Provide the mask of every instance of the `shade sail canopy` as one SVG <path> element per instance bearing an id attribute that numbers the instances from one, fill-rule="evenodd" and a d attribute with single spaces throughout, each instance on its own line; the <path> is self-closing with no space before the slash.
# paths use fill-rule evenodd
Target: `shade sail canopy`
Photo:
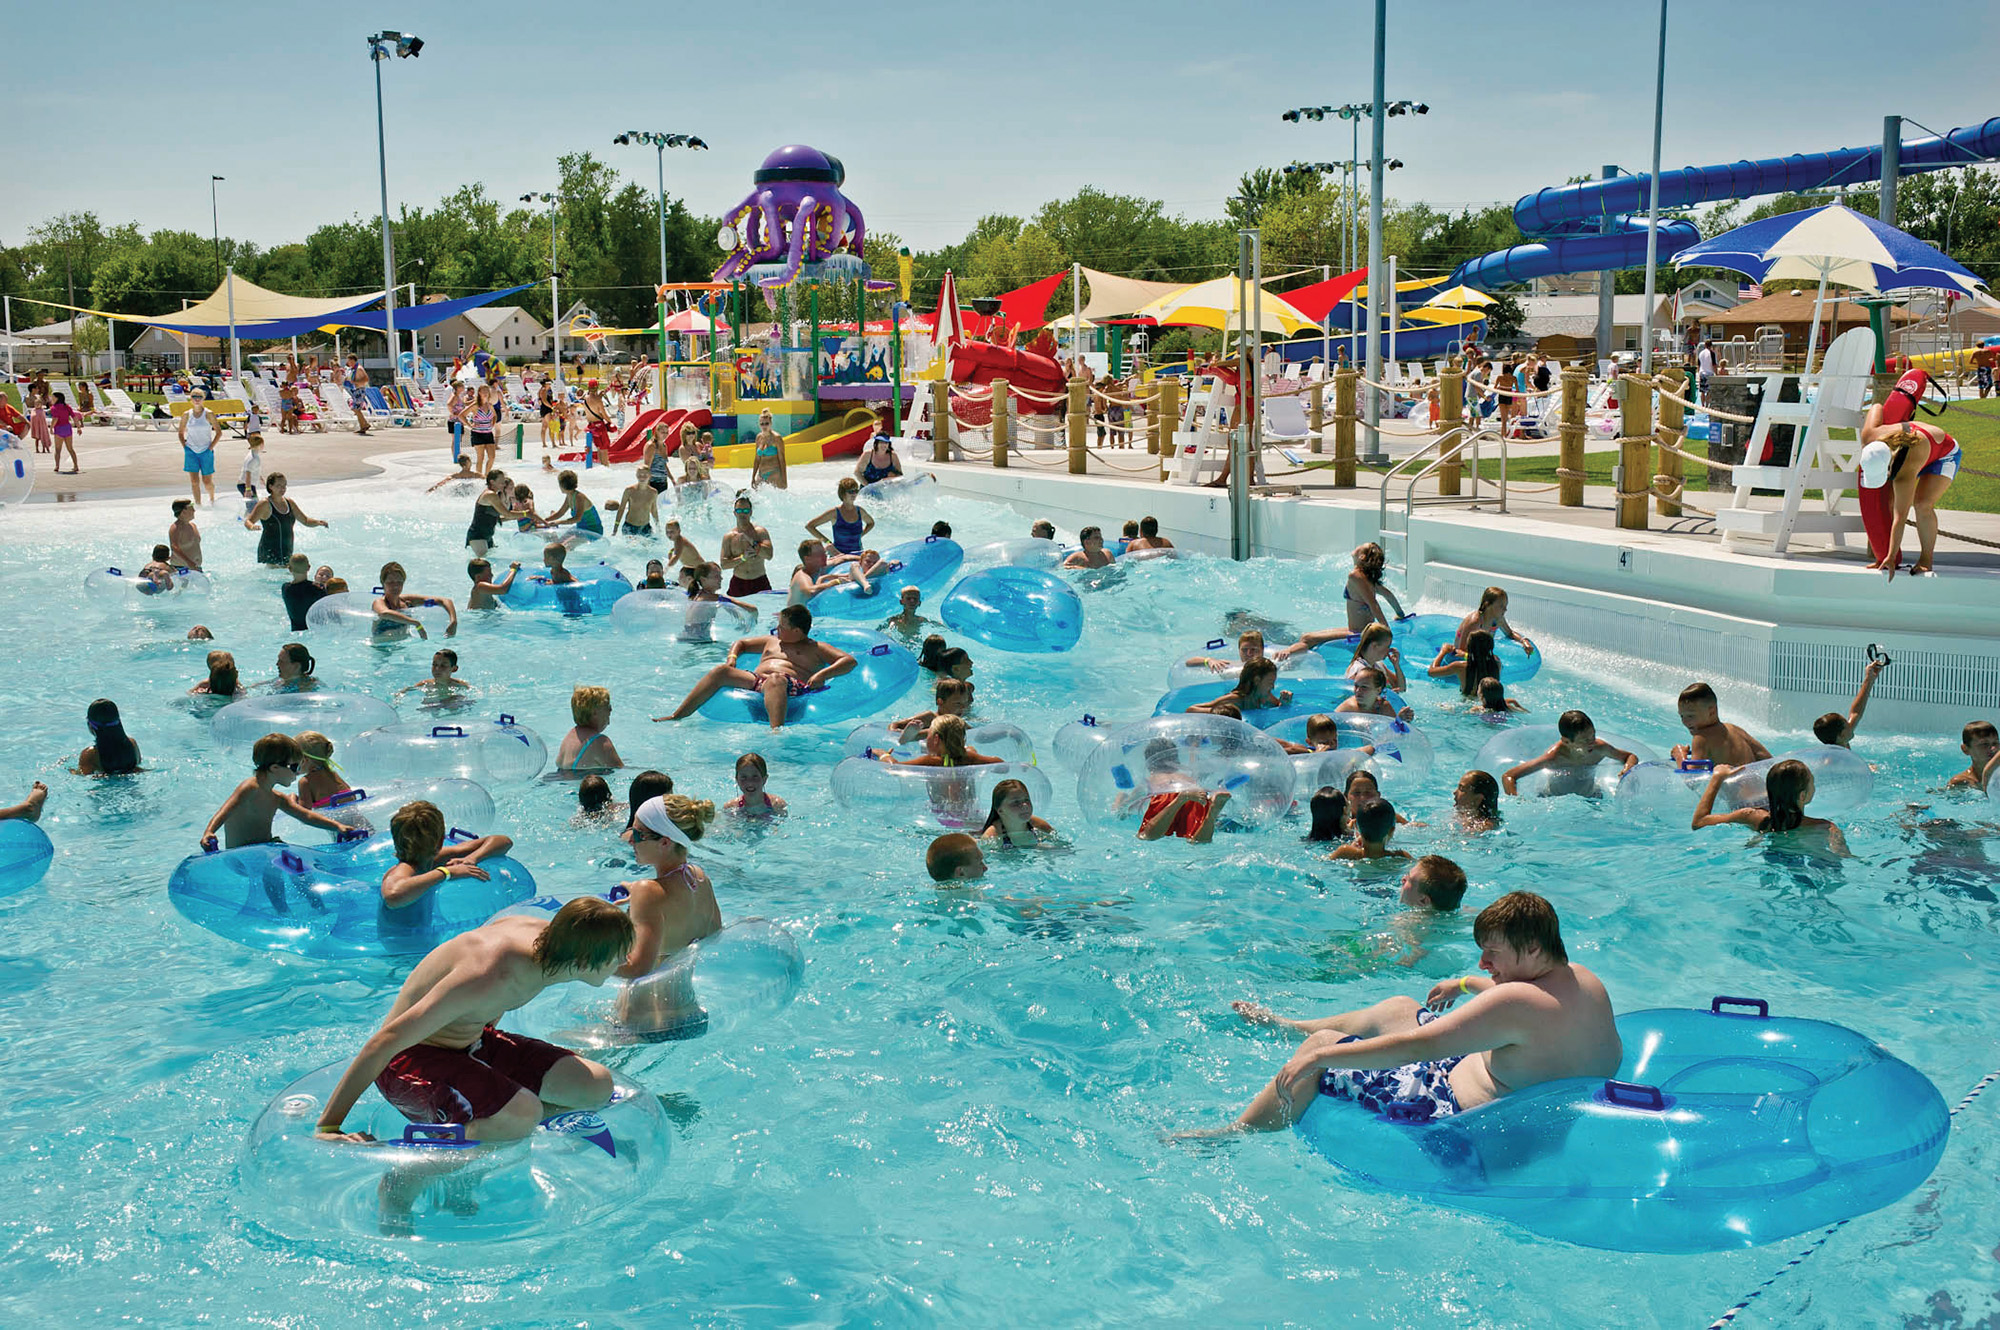
<path id="1" fill-rule="evenodd" d="M 327 298 L 311 298 L 286 295 L 263 288 L 232 274 L 208 297 L 175 314 L 155 316 L 111 315 L 107 317 L 185 333 L 222 337 L 230 335 L 232 327 L 239 338 L 279 338 L 308 333 L 327 325 L 346 322 L 346 317 L 382 300 L 383 292 Z"/>
<path id="2" fill-rule="evenodd" d="M 1284 299 L 1298 312 L 1316 321 L 1324 320 L 1329 312 L 1342 301 L 1350 298 L 1366 278 L 1366 268 L 1361 268 L 1312 285 L 1285 292 Z"/>
<path id="3" fill-rule="evenodd" d="M 1250 285 L 1231 274 L 1185 288 L 1148 304 L 1136 313 L 1154 318 L 1159 324 L 1233 329 L 1238 326 L 1239 291 L 1247 293 Z M 1261 298 L 1261 332 L 1285 337 L 1319 328 L 1317 321 L 1289 303 L 1287 298 L 1265 289 Z M 1256 324 L 1254 310 L 1242 316 L 1247 327 Z M 1254 299 L 1250 294 L 1243 295 L 1245 302 Z"/>
<path id="4" fill-rule="evenodd" d="M 499 299 L 530 288 L 536 283 L 527 283 L 474 296 L 415 305 L 398 307 L 395 312 L 395 324 L 399 333 L 422 330 Z M 385 312 L 379 309 L 355 313 L 328 322 L 327 327 L 342 326 L 370 329 L 380 332 L 385 330 Z"/>
<path id="5" fill-rule="evenodd" d="M 1086 267 L 1082 269 L 1089 296 L 1081 311 L 1082 318 L 1090 323 L 1100 322 L 1111 316 L 1132 314 L 1155 301 L 1185 289 L 1188 283 L 1146 281 L 1103 273 Z"/>

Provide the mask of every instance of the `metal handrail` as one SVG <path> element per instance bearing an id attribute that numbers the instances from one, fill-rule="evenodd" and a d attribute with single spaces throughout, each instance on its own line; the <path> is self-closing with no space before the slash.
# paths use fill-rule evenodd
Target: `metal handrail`
<path id="1" fill-rule="evenodd" d="M 1402 503 L 1407 531 L 1409 517 L 1419 502 L 1428 505 L 1477 504 L 1480 500 L 1479 443 L 1482 438 L 1495 438 L 1500 444 L 1499 512 L 1507 513 L 1507 483 L 1508 449 L 1505 434 L 1484 425 L 1471 431 L 1463 424 L 1449 428 L 1439 437 L 1437 455 L 1431 458 L 1428 449 L 1404 459 L 1384 473 L 1378 497 L 1378 530 L 1385 530 L 1391 482 L 1413 465 L 1429 458 L 1428 464 L 1407 477 Z M 1417 485 L 1435 473 L 1448 461 L 1463 454 L 1470 446 L 1472 489 L 1469 495 L 1435 496 L 1421 500 L 1416 499 L 1414 492 Z M 1464 436 L 1447 449 L 1446 444 L 1454 435 Z"/>

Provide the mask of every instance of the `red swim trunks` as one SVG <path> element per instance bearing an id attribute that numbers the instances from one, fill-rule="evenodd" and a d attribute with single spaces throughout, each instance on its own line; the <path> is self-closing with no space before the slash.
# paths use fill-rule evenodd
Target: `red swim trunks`
<path id="1" fill-rule="evenodd" d="M 771 591 L 773 589 L 768 575 L 760 575 L 752 580 L 733 574 L 726 593 L 731 596 L 742 596 Z"/>
<path id="2" fill-rule="evenodd" d="M 1199 829 L 1208 807 L 1208 799 L 1196 798 L 1183 805 L 1170 828 L 1170 834 L 1191 839 Z M 1177 797 L 1173 792 L 1153 794 L 1149 799 L 1143 821 L 1149 821 L 1158 814 Z"/>
<path id="3" fill-rule="evenodd" d="M 496 1115 L 522 1089 L 538 1094 L 548 1071 L 572 1051 L 533 1038 L 509 1033 L 487 1026 L 478 1040 L 468 1049 L 459 1050 L 420 1044 L 395 1055 L 375 1083 L 385 1098 L 411 1121 L 423 1123 L 466 1123 Z"/>

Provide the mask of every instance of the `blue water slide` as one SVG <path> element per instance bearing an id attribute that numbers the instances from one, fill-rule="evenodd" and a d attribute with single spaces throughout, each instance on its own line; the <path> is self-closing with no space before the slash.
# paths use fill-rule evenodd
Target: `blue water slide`
<path id="1" fill-rule="evenodd" d="M 1603 180 L 1546 188 L 1521 198 L 1514 207 L 1515 222 L 1533 241 L 1484 255 L 1461 266 L 1449 281 L 1484 289 L 1556 274 L 1644 266 L 1651 179 L 1649 175 L 1626 175 Z M 1678 208 L 1765 195 L 1866 184 L 1881 179 L 1883 150 L 1877 145 L 1661 172 L 1659 201 L 1661 208 Z M 1916 174 L 2000 158 L 2000 116 L 1972 126 L 1901 144 L 1897 174 Z M 1657 255 L 1663 260 L 1701 238 L 1694 225 L 1680 219 L 1661 219 Z M 1614 230 L 1601 235 L 1602 219 L 1612 217 Z"/>

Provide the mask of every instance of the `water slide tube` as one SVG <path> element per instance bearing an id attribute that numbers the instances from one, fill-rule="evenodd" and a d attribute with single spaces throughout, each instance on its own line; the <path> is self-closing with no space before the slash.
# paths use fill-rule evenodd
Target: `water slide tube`
<path id="1" fill-rule="evenodd" d="M 1546 188 L 1517 200 L 1513 211 L 1517 226 L 1535 240 L 1476 258 L 1461 266 L 1443 285 L 1465 284 L 1485 290 L 1555 274 L 1623 268 L 1644 265 L 1651 176 L 1627 175 L 1604 180 Z M 1878 145 L 1667 171 L 1660 174 L 1659 204 L 1664 209 L 1878 181 L 1882 172 L 1882 148 Z M 1900 145 L 1898 175 L 1923 173 L 2000 157 L 2000 116 L 1976 125 Z M 1657 255 L 1662 261 L 1699 240 L 1697 228 L 1682 219 L 1661 219 Z M 1606 216 L 1614 222 L 1611 234 L 1598 234 Z"/>
<path id="2" fill-rule="evenodd" d="M 799 465 L 860 455 L 875 432 L 877 421 L 875 414 L 866 407 L 853 407 L 840 417 L 823 421 L 783 437 L 787 465 Z M 714 448 L 714 467 L 750 469 L 754 458 L 754 441 Z M 755 415 L 743 410 L 754 423 Z M 754 406 L 754 402 L 745 401 L 743 407 Z"/>

